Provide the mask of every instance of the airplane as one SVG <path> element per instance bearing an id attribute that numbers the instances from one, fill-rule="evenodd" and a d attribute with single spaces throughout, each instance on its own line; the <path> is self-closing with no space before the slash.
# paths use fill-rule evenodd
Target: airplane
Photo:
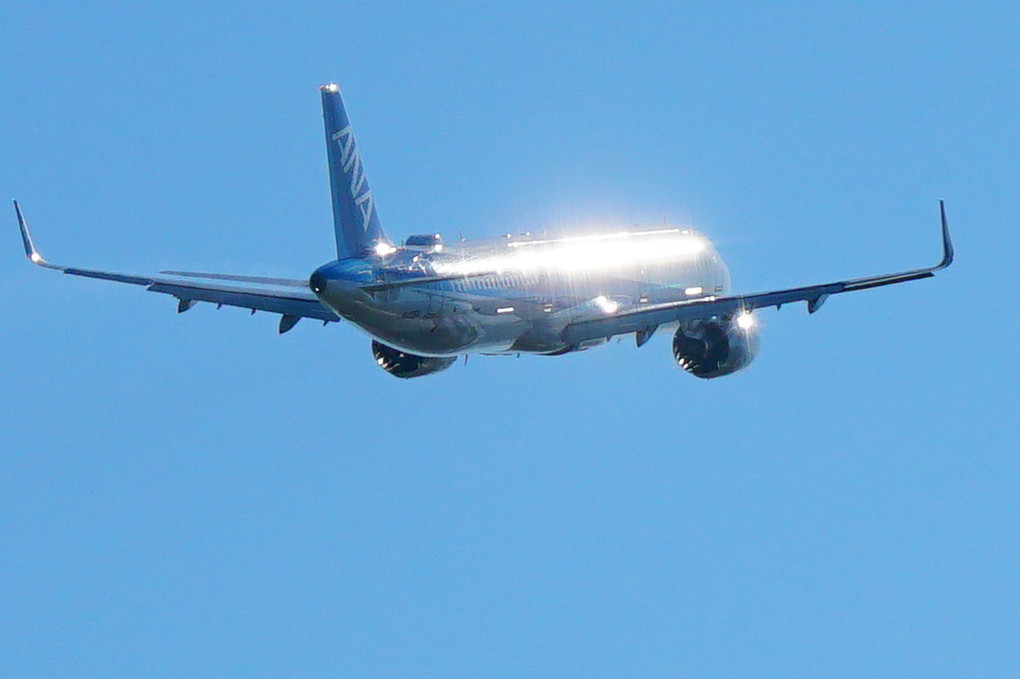
<path id="1" fill-rule="evenodd" d="M 303 279 L 162 270 L 154 275 L 125 274 L 51 264 L 39 254 L 17 200 L 14 205 L 26 255 L 36 265 L 68 274 L 136 285 L 177 298 L 179 314 L 202 302 L 280 314 L 279 333 L 286 333 L 305 317 L 327 323 L 346 320 L 370 335 L 372 355 L 382 369 L 398 378 L 414 378 L 444 371 L 467 354 L 531 354 L 554 356 L 586 350 L 630 334 L 640 348 L 661 328 L 673 331 L 672 353 L 680 368 L 699 378 L 709 379 L 731 374 L 750 365 L 760 348 L 756 310 L 805 301 L 808 313 L 815 313 L 831 295 L 927 278 L 950 265 L 954 256 L 944 202 L 940 201 L 943 259 L 935 266 L 876 276 L 749 294 L 732 294 L 730 273 L 709 238 L 690 227 L 667 227 L 551 237 L 526 235 L 447 243 L 437 234 L 412 235 L 397 245 L 384 233 L 338 84 L 320 86 L 325 130 L 337 256 Z"/>

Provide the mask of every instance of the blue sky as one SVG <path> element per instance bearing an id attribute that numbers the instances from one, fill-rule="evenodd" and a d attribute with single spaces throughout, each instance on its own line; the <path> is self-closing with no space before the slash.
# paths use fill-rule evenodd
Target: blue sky
<path id="1" fill-rule="evenodd" d="M 631 224 L 690 220 L 714 239 L 744 292 L 928 265 L 938 260 L 937 199 L 947 199 L 958 263 L 933 280 L 834 298 L 812 318 L 799 306 L 765 314 L 761 355 L 747 372 L 708 383 L 676 368 L 664 336 L 637 350 L 630 341 L 563 358 L 478 358 L 434 378 L 402 383 L 382 373 L 371 359 L 367 338 L 348 326 L 305 323 L 279 338 L 272 316 L 203 306 L 177 317 L 173 300 L 122 285 L 57 276 L 25 263 L 11 210 L 0 282 L 0 674 L 12 677 L 93 676 L 591 677 L 1014 676 L 1020 669 L 1016 638 L 1020 590 L 1017 318 L 1009 302 L 1017 284 L 1020 79 L 1020 11 L 1011 3 L 762 4 L 478 3 L 67 3 L 5 4 L 0 49 L 0 186 L 21 201 L 41 249 L 54 262 L 145 273 L 169 267 L 304 276 L 334 252 L 317 85 L 341 82 L 384 226 L 396 238 L 423 231 L 476 237 L 610 220 Z"/>

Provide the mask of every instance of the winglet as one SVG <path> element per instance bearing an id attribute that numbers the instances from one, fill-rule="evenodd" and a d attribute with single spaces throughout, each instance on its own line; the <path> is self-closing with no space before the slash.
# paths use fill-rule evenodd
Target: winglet
<path id="1" fill-rule="evenodd" d="M 932 271 L 940 270 L 946 268 L 953 262 L 954 256 L 954 249 L 950 235 L 945 209 L 944 200 L 939 201 L 940 208 L 941 222 L 943 241 L 944 255 L 940 264 L 933 268 Z"/>
<path id="2" fill-rule="evenodd" d="M 30 232 L 19 205 L 15 199 L 13 202 L 26 254 L 29 260 L 38 265 L 46 266 L 46 261 L 40 254 L 33 243 Z"/>

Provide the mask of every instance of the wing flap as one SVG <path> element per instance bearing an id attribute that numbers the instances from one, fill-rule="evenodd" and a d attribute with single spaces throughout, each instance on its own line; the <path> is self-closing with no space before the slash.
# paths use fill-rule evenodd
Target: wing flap
<path id="1" fill-rule="evenodd" d="M 171 295 L 183 301 L 192 302 L 199 301 L 274 313 L 301 318 L 312 318 L 328 322 L 339 321 L 337 315 L 321 303 L 309 290 L 307 294 L 284 293 L 270 290 L 247 289 L 207 284 L 197 284 L 160 280 L 152 282 L 147 288 L 149 291 Z"/>
<path id="2" fill-rule="evenodd" d="M 46 268 L 54 268 L 66 274 L 97 279 L 106 280 L 136 285 L 150 285 L 153 281 L 151 278 L 119 273 L 91 270 L 69 267 L 63 267 L 55 265 L 50 265 Z"/>

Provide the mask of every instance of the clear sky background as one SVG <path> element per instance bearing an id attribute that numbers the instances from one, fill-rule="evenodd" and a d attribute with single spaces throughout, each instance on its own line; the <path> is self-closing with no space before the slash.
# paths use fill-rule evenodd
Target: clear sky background
<path id="1" fill-rule="evenodd" d="M 947 199 L 958 263 L 932 280 L 836 297 L 811 318 L 801 305 L 763 313 L 762 353 L 746 373 L 706 383 L 675 366 L 665 334 L 638 351 L 630 340 L 566 358 L 480 358 L 432 378 L 398 382 L 373 364 L 367 338 L 346 324 L 303 323 L 279 338 L 274 316 L 202 305 L 178 317 L 173 299 L 132 287 L 55 275 L 27 264 L 10 209 L 0 252 L 0 671 L 3 677 L 905 677 L 1016 676 L 1020 671 L 1020 469 L 1016 292 L 1020 228 L 1020 11 L 1015 3 L 740 3 L 524 2 L 72 3 L 5 3 L 0 11 L 0 188 L 22 203 L 41 250 L 54 262 L 143 273 L 170 267 L 303 277 L 334 254 L 318 84 L 341 82 L 385 229 L 395 238 L 437 230 L 452 238 L 605 223 L 692 223 L 716 241 L 741 292 L 814 283 L 932 264 L 940 257 L 936 200 Z"/>

